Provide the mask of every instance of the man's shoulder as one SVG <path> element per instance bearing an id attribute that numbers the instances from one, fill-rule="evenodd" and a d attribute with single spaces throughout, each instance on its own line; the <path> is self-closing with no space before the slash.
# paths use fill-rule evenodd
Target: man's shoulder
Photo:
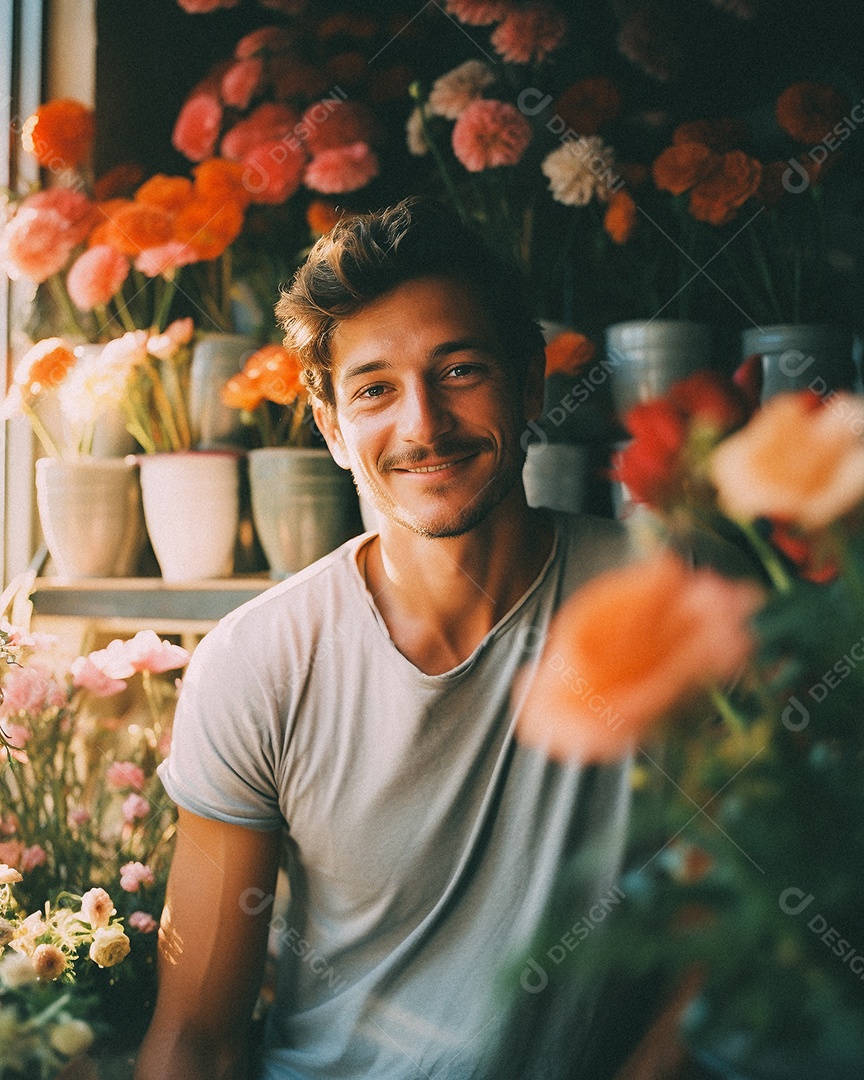
<path id="1" fill-rule="evenodd" d="M 627 563 L 634 558 L 633 542 L 628 529 L 619 521 L 592 515 L 559 513 L 556 516 L 564 575 L 568 591 L 577 587 L 596 575 Z"/>

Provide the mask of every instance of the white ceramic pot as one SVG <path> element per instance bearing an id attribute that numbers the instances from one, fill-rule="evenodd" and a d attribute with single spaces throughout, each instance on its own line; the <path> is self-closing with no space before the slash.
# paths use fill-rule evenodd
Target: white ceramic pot
<path id="1" fill-rule="evenodd" d="M 778 393 L 800 390 L 810 387 L 821 396 L 836 390 L 853 388 L 856 374 L 852 354 L 852 334 L 839 326 L 816 324 L 781 324 L 760 328 L 750 328 L 742 332 L 742 353 L 744 359 L 755 354 L 762 357 L 762 384 L 761 399 L 763 403 Z"/>
<path id="2" fill-rule="evenodd" d="M 246 335 L 216 333 L 203 335 L 194 346 L 190 370 L 189 395 L 189 411 L 193 445 L 201 449 L 242 445 L 244 432 L 239 410 L 222 405 L 219 394 L 226 381 L 241 370 L 246 360 L 256 347 L 255 339 Z"/>
<path id="3" fill-rule="evenodd" d="M 44 537 L 59 576 L 72 579 L 81 578 L 127 576 L 134 575 L 144 542 L 144 529 L 138 472 L 134 459 L 117 458 L 64 460 L 53 458 L 41 458 L 36 463 L 37 504 Z"/>
<path id="4" fill-rule="evenodd" d="M 271 578 L 283 578 L 309 565 L 336 548 L 359 531 L 357 499 L 350 473 L 340 468 L 326 449 L 281 447 L 254 449 L 248 454 L 252 509 L 257 532 L 270 566 Z"/>
<path id="5" fill-rule="evenodd" d="M 238 453 L 226 451 L 197 451 L 144 455 L 139 456 L 144 512 L 147 529 L 163 578 L 167 581 L 182 581 L 229 576 L 233 569 L 233 557 L 239 517 L 239 486 Z"/>

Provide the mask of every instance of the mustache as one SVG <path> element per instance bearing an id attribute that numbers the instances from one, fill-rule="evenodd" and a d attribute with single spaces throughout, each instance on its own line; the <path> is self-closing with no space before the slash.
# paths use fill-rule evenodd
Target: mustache
<path id="1" fill-rule="evenodd" d="M 423 466 L 425 462 L 443 459 L 466 457 L 477 453 L 494 450 L 494 445 L 491 440 L 483 438 L 445 437 L 428 448 L 418 448 L 395 455 L 388 455 L 380 460 L 379 467 L 381 471 Z"/>

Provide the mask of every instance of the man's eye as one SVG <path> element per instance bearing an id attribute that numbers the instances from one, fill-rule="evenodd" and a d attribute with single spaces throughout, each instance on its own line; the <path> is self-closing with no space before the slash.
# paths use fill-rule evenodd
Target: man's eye
<path id="1" fill-rule="evenodd" d="M 379 383 L 365 388 L 359 393 L 358 397 L 363 398 L 369 398 L 374 399 L 379 397 L 385 392 L 385 387 Z"/>
<path id="2" fill-rule="evenodd" d="M 464 378 L 478 373 L 479 369 L 479 365 L 465 363 L 457 365 L 449 370 L 448 376 L 458 378 Z"/>

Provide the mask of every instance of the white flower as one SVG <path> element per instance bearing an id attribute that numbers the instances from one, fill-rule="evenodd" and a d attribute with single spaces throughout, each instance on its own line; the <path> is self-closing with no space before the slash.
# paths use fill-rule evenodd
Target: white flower
<path id="1" fill-rule="evenodd" d="M 37 943 L 36 939 L 49 931 L 48 925 L 42 917 L 42 913 L 37 911 L 28 916 L 19 924 L 14 933 L 10 948 L 31 957 Z"/>
<path id="2" fill-rule="evenodd" d="M 429 147 L 426 137 L 423 122 L 421 107 L 417 105 L 410 114 L 406 123 L 406 142 L 409 152 L 415 156 L 423 156 L 429 152 Z"/>
<path id="3" fill-rule="evenodd" d="M 597 135 L 565 141 L 559 148 L 551 152 L 541 164 L 541 170 L 550 182 L 549 186 L 555 200 L 565 205 L 578 206 L 587 205 L 595 195 L 602 200 L 608 199 L 611 187 L 615 181 L 613 152 Z"/>
<path id="4" fill-rule="evenodd" d="M 148 333 L 142 330 L 128 332 L 121 337 L 108 342 L 100 349 L 88 348 L 71 370 L 56 393 L 66 422 L 75 430 L 92 422 L 105 405 L 120 403 L 124 395 L 129 378 L 136 366 L 146 363 Z"/>
<path id="5" fill-rule="evenodd" d="M 94 1038 L 92 1030 L 86 1022 L 78 1019 L 68 1018 L 52 1026 L 49 1032 L 49 1041 L 52 1048 L 66 1057 L 71 1058 L 86 1051 L 92 1045 Z"/>
<path id="6" fill-rule="evenodd" d="M 37 981 L 37 973 L 30 957 L 19 952 L 11 952 L 4 956 L 0 963 L 0 981 L 11 990 L 33 983 Z M 2 1044 L 2 1038 L 0 1038 L 0 1044 Z"/>
<path id="7" fill-rule="evenodd" d="M 38 978 L 44 982 L 54 981 L 60 977 L 67 968 L 67 956 L 59 947 L 50 943 L 42 943 L 37 945 L 33 953 L 32 962 Z"/>
<path id="8" fill-rule="evenodd" d="M 4 863 L 0 863 L 0 885 L 7 885 L 22 881 L 22 875 L 18 870 Z"/>
<path id="9" fill-rule="evenodd" d="M 495 81 L 495 74 L 484 62 L 476 59 L 470 59 L 438 78 L 434 83 L 428 99 L 428 108 L 431 113 L 451 120 L 457 119 L 467 106 L 474 100 L 482 96 L 483 90 Z"/>
<path id="10" fill-rule="evenodd" d="M 81 918 L 95 929 L 107 927 L 111 917 L 115 914 L 115 909 L 110 896 L 104 889 L 98 888 L 89 889 L 81 898 Z"/>
<path id="11" fill-rule="evenodd" d="M 130 951 L 130 941 L 118 924 L 98 929 L 95 934 L 89 952 L 89 958 L 100 967 L 111 967 L 121 962 Z"/>

